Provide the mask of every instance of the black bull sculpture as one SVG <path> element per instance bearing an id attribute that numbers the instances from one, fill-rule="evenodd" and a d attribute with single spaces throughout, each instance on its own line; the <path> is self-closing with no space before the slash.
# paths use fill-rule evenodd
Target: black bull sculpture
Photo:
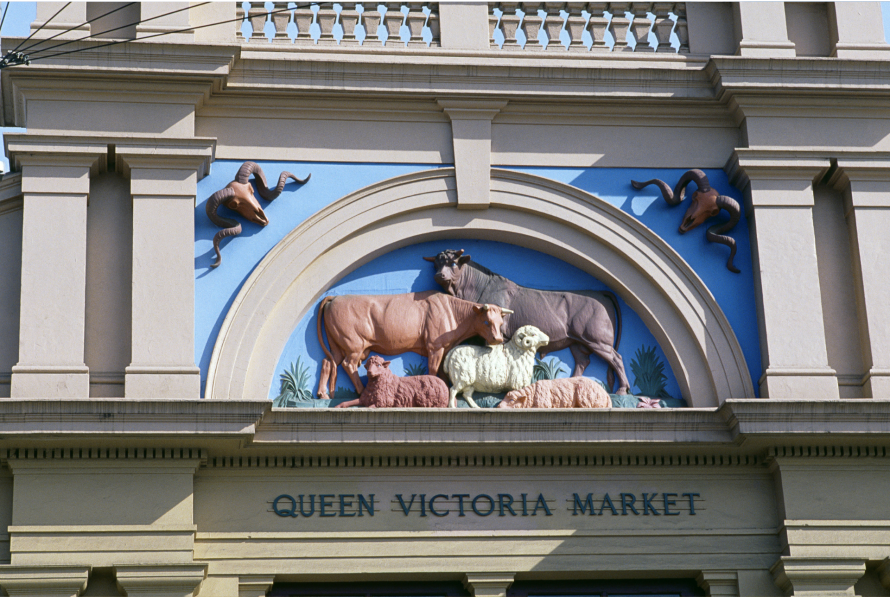
<path id="1" fill-rule="evenodd" d="M 462 250 L 446 250 L 433 257 L 423 257 L 436 265 L 435 281 L 448 293 L 458 298 L 475 302 L 496 304 L 512 310 L 514 314 L 506 316 L 503 331 L 505 337 L 512 337 L 516 330 L 523 325 L 533 325 L 539 328 L 552 340 L 540 350 L 542 356 L 569 347 L 575 361 L 573 377 L 581 376 L 589 363 L 591 354 L 596 354 L 609 365 L 607 383 L 612 387 L 615 373 L 619 380 L 618 394 L 626 394 L 629 387 L 622 356 L 616 351 L 621 333 L 621 315 L 616 296 L 610 292 L 591 292 L 583 294 L 561 291 L 544 291 L 520 286 L 476 263 Z"/>

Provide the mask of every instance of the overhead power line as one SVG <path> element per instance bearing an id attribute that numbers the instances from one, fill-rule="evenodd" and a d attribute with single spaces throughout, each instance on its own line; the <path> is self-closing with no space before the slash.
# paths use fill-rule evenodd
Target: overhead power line
<path id="1" fill-rule="evenodd" d="M 88 20 L 84 23 L 70 27 L 48 38 L 40 40 L 36 43 L 22 50 L 23 52 L 27 52 L 32 49 L 40 45 L 72 31 L 80 28 L 87 24 L 91 23 L 130 6 L 137 3 L 135 2 L 130 2 L 92 19 Z"/>
<path id="2" fill-rule="evenodd" d="M 162 32 L 134 39 L 126 39 L 118 40 L 85 48 L 81 48 L 45 55 L 37 56 L 32 59 L 25 55 L 21 52 L 17 52 L 18 48 L 40 30 L 35 31 L 14 50 L 6 54 L 0 61 L 0 69 L 23 64 L 29 64 L 33 61 L 43 60 L 59 56 L 95 50 L 100 48 L 149 39 L 167 35 L 171 35 L 188 32 L 219 25 L 237 22 L 242 22 L 243 18 L 238 17 L 233 19 L 229 19 L 217 22 L 171 31 Z M 313 5 L 333 4 L 333 2 L 313 2 L 309 3 L 261 13 L 265 17 L 272 15 L 288 12 L 296 9 L 307 8 Z M 163 15 L 159 15 L 155 17 L 113 29 L 109 31 L 140 24 L 181 10 L 185 10 L 185 8 Z M 72 40 L 64 43 L 70 43 L 73 41 L 81 41 L 93 36 L 91 35 L 77 40 Z M 42 50 L 37 50 L 36 54 L 50 50 L 53 48 L 47 48 Z M 60 13 L 65 7 L 63 7 L 53 18 Z M 194 6 L 186 7 L 187 8 L 194 8 Z M 66 44 L 59 44 L 57 47 Z M 205 2 L 200 5 L 210 3 Z"/>

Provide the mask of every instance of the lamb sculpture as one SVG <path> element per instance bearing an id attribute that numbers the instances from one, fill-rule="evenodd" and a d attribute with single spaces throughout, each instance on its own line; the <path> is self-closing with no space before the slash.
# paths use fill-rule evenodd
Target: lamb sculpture
<path id="1" fill-rule="evenodd" d="M 436 376 L 422 375 L 401 378 L 395 375 L 389 368 L 390 363 L 379 356 L 375 355 L 369 358 L 366 365 L 368 381 L 359 398 L 339 404 L 335 408 L 344 408 L 358 405 L 370 408 L 409 407 L 446 407 L 448 403 L 448 388 L 444 381 Z"/>
<path id="2" fill-rule="evenodd" d="M 448 353 L 444 362 L 444 370 L 452 381 L 449 398 L 449 407 L 456 408 L 456 394 L 461 393 L 472 408 L 479 408 L 472 398 L 474 391 L 491 392 L 500 392 L 520 389 L 531 384 L 536 351 L 550 342 L 549 337 L 534 326 L 526 325 L 518 329 L 510 341 L 500 345 L 483 347 L 467 345 L 457 346 Z"/>
<path id="3" fill-rule="evenodd" d="M 608 393 L 600 384 L 591 379 L 583 377 L 573 377 L 553 380 L 542 380 L 523 388 L 509 392 L 497 408 L 612 408 L 612 402 Z"/>

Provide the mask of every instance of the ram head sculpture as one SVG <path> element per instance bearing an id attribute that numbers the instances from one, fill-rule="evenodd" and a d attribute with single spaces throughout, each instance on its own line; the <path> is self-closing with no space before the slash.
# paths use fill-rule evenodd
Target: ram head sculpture
<path id="1" fill-rule="evenodd" d="M 206 212 L 210 220 L 222 229 L 214 236 L 213 243 L 216 254 L 216 260 L 211 266 L 215 268 L 221 264 L 220 242 L 223 238 L 238 235 L 242 232 L 241 224 L 235 220 L 221 215 L 218 211 L 221 205 L 240 214 L 246 219 L 265 227 L 269 222 L 255 195 L 249 179 L 253 175 L 257 193 L 265 200 L 272 201 L 280 195 L 288 178 L 302 184 L 309 180 L 311 174 L 304 179 L 300 179 L 290 172 L 285 171 L 280 174 L 277 186 L 273 189 L 268 188 L 265 176 L 260 166 L 254 162 L 248 161 L 242 164 L 233 181 L 224 188 L 211 195 L 206 204 Z"/>
<path id="2" fill-rule="evenodd" d="M 740 219 L 740 206 L 734 199 L 720 194 L 710 186 L 708 179 L 704 172 L 698 169 L 692 169 L 683 174 L 672 190 L 668 184 L 663 181 L 656 179 L 643 182 L 630 181 L 634 188 L 638 190 L 653 184 L 659 188 L 666 202 L 672 206 L 678 205 L 684 201 L 686 188 L 689 183 L 694 182 L 698 188 L 692 195 L 690 204 L 678 230 L 680 234 L 684 234 L 700 225 L 709 219 L 718 215 L 721 210 L 727 211 L 730 219 L 716 224 L 706 230 L 707 241 L 727 245 L 731 250 L 726 269 L 739 274 L 739 269 L 734 266 L 733 262 L 737 249 L 735 239 L 724 234 L 734 228 Z"/>

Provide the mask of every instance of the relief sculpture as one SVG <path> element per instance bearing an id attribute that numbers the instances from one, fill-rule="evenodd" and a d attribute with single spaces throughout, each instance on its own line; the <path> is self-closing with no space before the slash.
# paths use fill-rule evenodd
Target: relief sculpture
<path id="1" fill-rule="evenodd" d="M 390 356 L 412 351 L 428 358 L 430 374 L 435 375 L 446 352 L 463 341 L 478 335 L 489 345 L 501 344 L 504 340 L 501 330 L 503 323 L 503 314 L 511 312 L 493 304 L 478 304 L 433 291 L 388 295 L 350 295 L 327 297 L 320 302 L 317 327 L 318 338 L 325 355 L 318 390 L 318 398 L 328 398 L 328 386 L 332 392 L 336 389 L 337 366 L 341 363 L 354 385 L 357 393 L 361 394 L 364 387 L 358 375 L 358 366 L 373 352 Z M 327 333 L 330 349 L 326 346 L 323 335 L 323 326 Z"/>
<path id="2" fill-rule="evenodd" d="M 700 225 L 709 219 L 718 215 L 721 210 L 727 211 L 729 219 L 721 223 L 716 224 L 707 229 L 706 236 L 708 241 L 730 246 L 730 254 L 726 267 L 735 274 L 741 271 L 732 263 L 737 250 L 735 239 L 724 234 L 734 228 L 740 219 L 740 206 L 734 199 L 720 194 L 710 186 L 709 180 L 702 170 L 692 169 L 683 174 L 673 190 L 663 181 L 656 179 L 643 182 L 631 181 L 632 186 L 638 190 L 653 184 L 659 188 L 666 202 L 673 207 L 683 202 L 687 185 L 693 181 L 698 189 L 692 194 L 691 201 L 678 230 L 679 234 L 684 234 Z"/>
<path id="3" fill-rule="evenodd" d="M 513 310 L 513 314 L 506 317 L 505 336 L 512 336 L 522 325 L 533 325 L 551 339 L 540 351 L 542 356 L 569 347 L 575 362 L 573 377 L 580 377 L 590 362 L 590 355 L 594 354 L 605 360 L 609 367 L 607 382 L 611 388 L 614 382 L 613 371 L 618 380 L 617 394 L 627 394 L 629 386 L 622 357 L 617 350 L 621 334 L 621 314 L 616 297 L 611 292 L 594 292 L 583 294 L 574 292 L 544 291 L 521 286 L 472 261 L 470 255 L 465 255 L 463 250 L 445 250 L 432 257 L 423 257 L 435 265 L 435 281 L 450 295 L 477 302 L 491 302 Z"/>
<path id="4" fill-rule="evenodd" d="M 257 192 L 265 200 L 272 201 L 280 195 L 288 178 L 302 184 L 308 181 L 312 174 L 301 180 L 291 173 L 285 171 L 280 174 L 277 186 L 273 189 L 268 188 L 265 176 L 260 166 L 253 161 L 245 161 L 239 169 L 234 180 L 222 189 L 212 194 L 206 203 L 206 212 L 209 218 L 214 224 L 222 229 L 214 236 L 213 244 L 216 255 L 216 260 L 211 267 L 218 267 L 221 262 L 220 243 L 223 238 L 241 234 L 242 230 L 241 224 L 235 220 L 219 215 L 218 208 L 223 206 L 240 214 L 249 221 L 265 227 L 269 222 L 254 193 L 254 189 L 249 180 L 252 175 L 256 184 Z"/>
<path id="5" fill-rule="evenodd" d="M 405 407 L 446 407 L 448 403 L 448 387 L 442 379 L 431 375 L 420 375 L 402 378 L 395 375 L 389 368 L 390 363 L 375 354 L 369 358 L 366 366 L 368 382 L 359 398 L 338 404 L 335 408 L 345 408 L 353 406 L 362 406 L 370 408 Z"/>

